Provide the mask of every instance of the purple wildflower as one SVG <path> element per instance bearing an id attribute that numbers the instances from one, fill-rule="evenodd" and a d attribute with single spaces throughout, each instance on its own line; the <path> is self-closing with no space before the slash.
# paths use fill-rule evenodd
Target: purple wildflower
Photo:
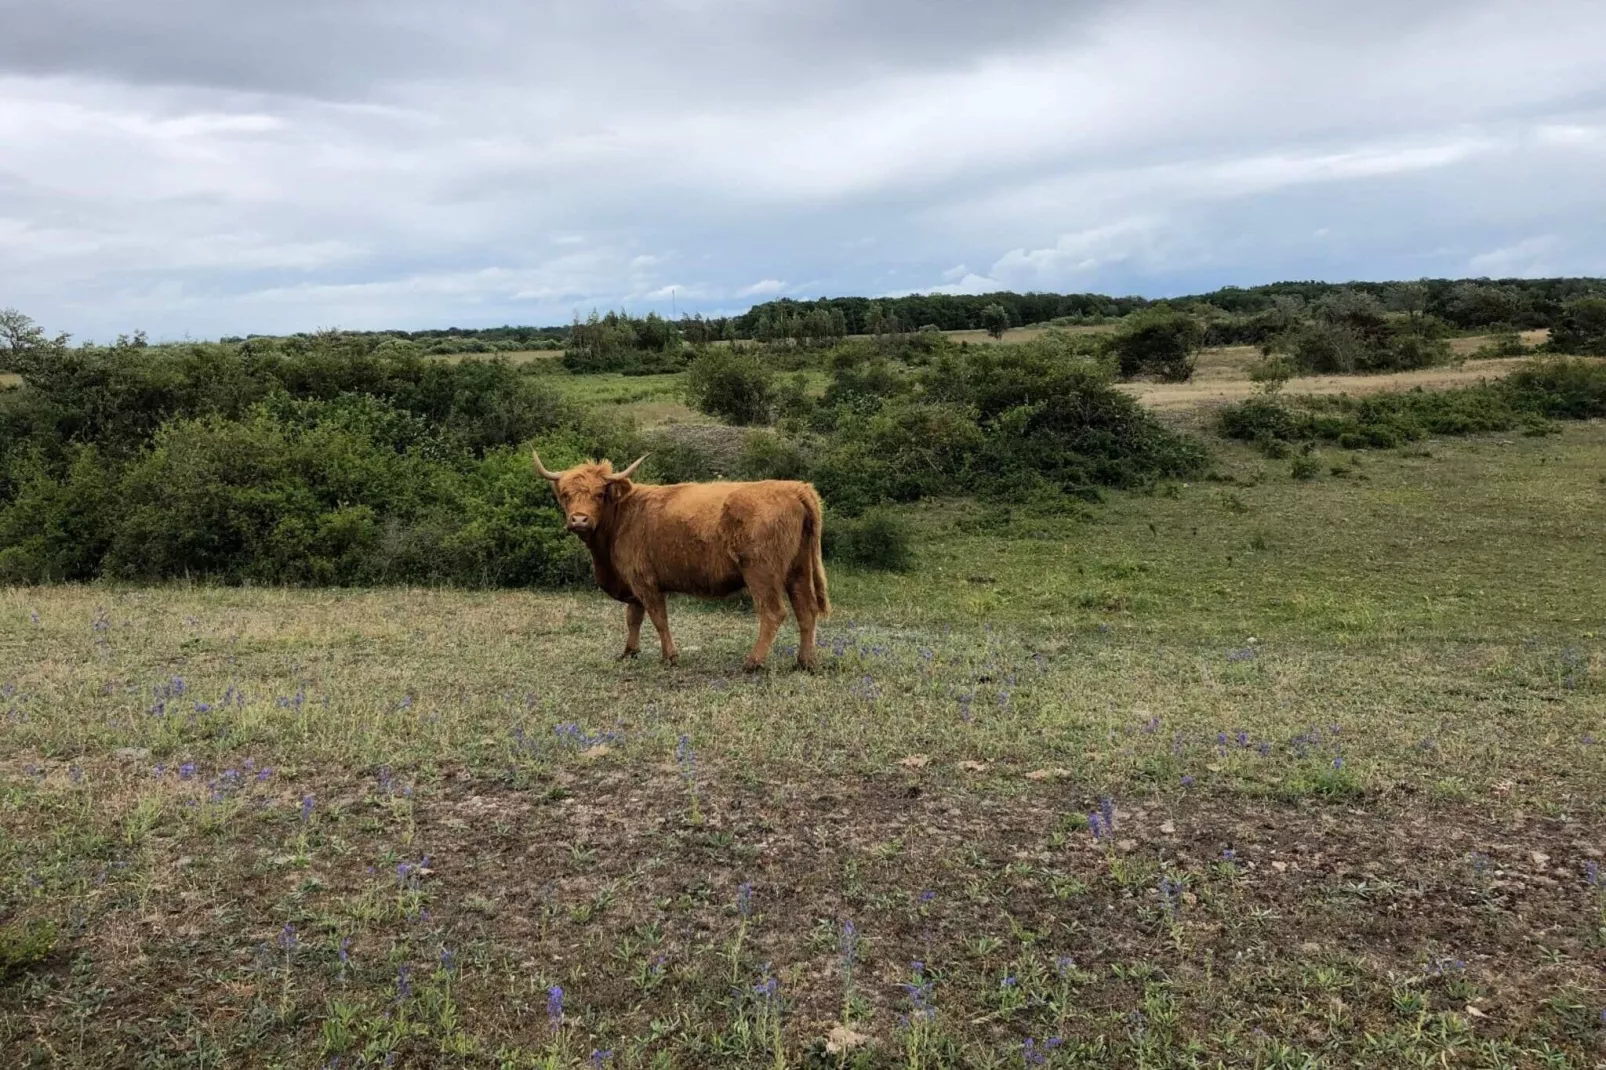
<path id="1" fill-rule="evenodd" d="M 1181 883 L 1167 876 L 1161 878 L 1158 887 L 1162 908 L 1167 914 L 1174 918 L 1180 914 L 1181 901 L 1180 903 Z"/>
<path id="2" fill-rule="evenodd" d="M 737 906 L 739 916 L 745 919 L 750 918 L 752 903 L 752 886 L 750 882 L 745 882 L 738 887 Z"/>
<path id="3" fill-rule="evenodd" d="M 1599 889 L 1606 889 L 1606 878 L 1602 877 L 1599 863 L 1592 859 L 1586 862 L 1585 871 L 1586 882 L 1589 886 Z"/>
<path id="4" fill-rule="evenodd" d="M 1049 1038 L 1040 1045 L 1030 1037 L 1026 1039 L 1023 1049 L 1023 1058 L 1028 1066 L 1039 1066 L 1046 1065 L 1052 1052 L 1063 1044 L 1062 1039 L 1056 1036 Z"/>
<path id="5" fill-rule="evenodd" d="M 900 987 L 908 994 L 911 1005 L 910 1021 L 929 1021 L 934 1018 L 936 1012 L 931 1000 L 933 983 L 924 976 L 922 962 L 915 961 L 910 964 L 914 975 L 911 982 L 900 983 Z"/>
<path id="6" fill-rule="evenodd" d="M 1108 796 L 1103 796 L 1100 801 L 1100 812 L 1104 820 L 1107 832 L 1113 832 L 1115 827 L 1115 807 L 1112 798 Z"/>
<path id="7" fill-rule="evenodd" d="M 314 795 L 306 794 L 301 801 L 300 810 L 300 819 L 303 824 L 309 822 L 316 805 Z"/>
<path id="8" fill-rule="evenodd" d="M 588 1059 L 588 1065 L 594 1068 L 600 1068 L 606 1065 L 613 1057 L 614 1052 L 610 1049 L 593 1049 Z"/>
<path id="9" fill-rule="evenodd" d="M 850 919 L 843 923 L 840 941 L 840 947 L 844 970 L 845 974 L 851 974 L 856 960 L 859 939 L 855 925 Z"/>
<path id="10" fill-rule="evenodd" d="M 288 953 L 293 951 L 297 945 L 297 934 L 293 925 L 287 922 L 278 937 L 278 944 L 280 948 Z"/>
<path id="11" fill-rule="evenodd" d="M 179 768 L 178 772 L 181 779 L 186 780 L 193 778 L 196 772 L 196 765 L 192 762 L 182 764 Z"/>
<path id="12" fill-rule="evenodd" d="M 441 950 L 439 959 L 441 969 L 449 973 L 455 973 L 457 968 L 457 964 L 455 955 L 450 949 L 443 945 Z"/>
<path id="13" fill-rule="evenodd" d="M 1181 778 L 1181 785 L 1184 787 L 1190 787 L 1194 785 L 1196 779 L 1191 775 L 1183 775 Z"/>
<path id="14" fill-rule="evenodd" d="M 396 984 L 397 990 L 397 1000 L 401 1001 L 410 997 L 412 992 L 410 983 L 411 969 L 409 965 L 403 964 L 398 967 Z"/>
<path id="15" fill-rule="evenodd" d="M 554 1029 L 560 1028 L 564 1020 L 563 1003 L 564 993 L 561 986 L 553 985 L 548 989 L 547 1010 L 550 1025 Z"/>
<path id="16" fill-rule="evenodd" d="M 1055 965 L 1056 973 L 1062 980 L 1066 978 L 1075 965 L 1074 960 L 1069 956 L 1058 956 L 1055 961 Z"/>
<path id="17" fill-rule="evenodd" d="M 752 989 L 753 993 L 766 1002 L 773 1002 L 778 994 L 778 980 L 772 975 L 770 963 L 765 963 L 761 970 L 761 979 Z"/>

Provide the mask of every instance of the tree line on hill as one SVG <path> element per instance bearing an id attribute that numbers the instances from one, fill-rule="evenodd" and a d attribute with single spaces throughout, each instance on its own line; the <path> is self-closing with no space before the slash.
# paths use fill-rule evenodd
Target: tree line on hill
<path id="1" fill-rule="evenodd" d="M 576 358 L 574 370 L 613 370 L 602 365 L 625 363 L 604 354 L 628 349 L 664 352 L 686 345 L 736 340 L 829 345 L 855 335 L 896 335 L 926 329 L 999 331 L 1044 324 L 1109 324 L 1154 306 L 1182 310 L 1198 317 L 1206 328 L 1205 344 L 1260 344 L 1286 328 L 1288 318 L 1344 295 L 1363 294 L 1387 315 L 1428 318 L 1452 330 L 1567 328 L 1568 313 L 1581 299 L 1606 298 L 1606 279 L 1581 277 L 1537 279 L 1426 279 L 1410 281 L 1336 283 L 1294 280 L 1246 288 L 1234 287 L 1165 299 L 1107 295 L 998 292 L 978 295 L 918 294 L 887 298 L 843 297 L 806 300 L 783 298 L 758 304 L 735 316 L 684 315 L 671 321 L 652 311 L 641 317 L 615 310 L 560 326 L 512 326 L 348 333 L 394 343 L 396 351 L 432 355 L 566 349 L 586 354 Z M 221 339 L 234 344 L 267 337 L 254 335 Z"/>

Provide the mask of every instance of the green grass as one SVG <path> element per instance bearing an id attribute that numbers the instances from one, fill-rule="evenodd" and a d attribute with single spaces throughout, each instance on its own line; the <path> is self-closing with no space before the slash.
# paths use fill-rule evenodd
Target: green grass
<path id="1" fill-rule="evenodd" d="M 1027 1038 L 1057 1066 L 1596 1066 L 1606 1054 L 1606 891 L 1584 880 L 1606 838 L 1606 425 L 1580 423 L 1547 438 L 1475 437 L 1362 456 L 1320 455 L 1320 476 L 1305 483 L 1244 447 L 1222 450 L 1221 480 L 1114 497 L 1079 520 L 961 502 L 916 508 L 916 569 L 896 576 L 834 568 L 820 674 L 737 672 L 754 623 L 744 605 L 672 604 L 682 667 L 611 661 L 623 642 L 623 612 L 588 589 L 566 593 L 67 587 L 0 592 L 0 963 L 0 1066 L 353 1066 L 582 1066 L 596 1048 L 612 1067 L 840 1065 L 823 1047 L 844 1025 L 862 1037 L 847 1066 L 1022 1067 Z M 1114 833 L 1095 840 L 1087 817 L 1110 798 Z M 929 983 L 934 1018 L 913 1015 L 908 988 Z M 548 1021 L 550 985 L 564 987 L 563 1022 Z M 851 971 L 843 969 L 843 925 L 858 932 Z M 780 1002 L 757 993 L 767 963 Z"/>

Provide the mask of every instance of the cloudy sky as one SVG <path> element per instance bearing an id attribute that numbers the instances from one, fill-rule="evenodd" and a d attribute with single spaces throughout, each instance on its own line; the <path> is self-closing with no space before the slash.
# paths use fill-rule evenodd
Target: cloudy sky
<path id="1" fill-rule="evenodd" d="M 50 329 L 98 339 L 142 327 L 155 338 L 306 329 L 557 323 L 594 308 L 733 311 L 769 297 L 1002 289 L 1167 294 L 1285 279 L 1606 273 L 1606 4 L 1596 0 L 990 0 L 272 0 L 0 0 L 0 306 L 16 306 Z"/>

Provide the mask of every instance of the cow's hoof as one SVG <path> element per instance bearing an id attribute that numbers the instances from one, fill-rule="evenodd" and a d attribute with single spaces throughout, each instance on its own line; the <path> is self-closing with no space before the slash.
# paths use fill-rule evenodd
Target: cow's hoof
<path id="1" fill-rule="evenodd" d="M 678 655 L 672 654 L 661 657 L 661 664 L 666 667 L 674 667 L 678 665 Z"/>
<path id="2" fill-rule="evenodd" d="M 765 663 L 760 661 L 749 660 L 743 662 L 743 671 L 750 674 L 760 672 L 765 669 Z"/>
<path id="3" fill-rule="evenodd" d="M 639 650 L 633 649 L 627 649 L 616 657 L 616 661 L 632 660 L 638 658 L 639 654 Z"/>
<path id="4" fill-rule="evenodd" d="M 795 664 L 795 670 L 812 674 L 817 670 L 817 663 L 813 661 L 804 661 L 800 659 Z"/>

